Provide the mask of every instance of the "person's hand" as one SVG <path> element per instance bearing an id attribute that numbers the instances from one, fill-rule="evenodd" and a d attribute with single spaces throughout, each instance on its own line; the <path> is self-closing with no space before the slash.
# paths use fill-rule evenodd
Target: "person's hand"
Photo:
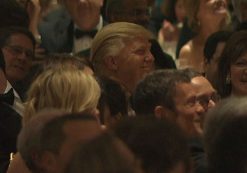
<path id="1" fill-rule="evenodd" d="M 96 27 L 97 23 L 98 24 L 100 16 L 100 10 L 103 4 L 103 0 L 75 0 L 69 1 L 71 0 L 66 0 L 65 3 L 65 5 L 71 16 L 74 21 L 79 28 L 83 30 L 91 30 Z"/>
<path id="2" fill-rule="evenodd" d="M 164 20 L 163 23 L 161 30 L 161 34 L 162 34 L 165 41 L 172 41 L 173 37 L 173 36 L 176 31 L 175 26 L 174 28 L 173 24 L 166 20 Z"/>

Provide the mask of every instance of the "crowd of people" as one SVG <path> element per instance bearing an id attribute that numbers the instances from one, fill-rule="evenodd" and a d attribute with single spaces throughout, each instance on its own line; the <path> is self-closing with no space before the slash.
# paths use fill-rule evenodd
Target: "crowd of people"
<path id="1" fill-rule="evenodd" d="M 247 169 L 247 0 L 56 0 L 0 0 L 0 173 L 204 173 L 245 173 Z"/>

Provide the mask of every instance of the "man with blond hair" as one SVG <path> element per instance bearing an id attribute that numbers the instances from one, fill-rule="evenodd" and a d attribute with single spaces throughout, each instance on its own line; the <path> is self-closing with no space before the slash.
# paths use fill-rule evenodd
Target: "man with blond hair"
<path id="1" fill-rule="evenodd" d="M 151 33 L 143 27 L 139 25 L 131 23 L 123 22 L 115 22 L 117 23 L 110 24 L 106 26 L 100 31 L 98 32 L 93 41 L 91 49 L 91 59 L 94 66 L 95 72 L 97 75 L 106 76 L 111 78 L 115 80 L 122 85 L 129 93 L 133 92 L 137 84 L 143 77 L 154 69 L 154 60 L 153 56 L 150 51 L 151 44 L 150 40 L 152 37 Z"/>

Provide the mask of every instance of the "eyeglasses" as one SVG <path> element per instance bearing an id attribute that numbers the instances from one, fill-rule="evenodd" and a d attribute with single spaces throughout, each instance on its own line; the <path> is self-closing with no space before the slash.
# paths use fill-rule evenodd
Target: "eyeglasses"
<path id="1" fill-rule="evenodd" d="M 197 100 L 200 104 L 201 106 L 205 108 L 208 107 L 210 101 L 213 101 L 215 103 L 219 102 L 220 98 L 220 95 L 219 95 L 215 93 L 213 94 L 212 95 L 208 97 L 209 96 L 201 96 L 197 98 Z"/>
<path id="2" fill-rule="evenodd" d="M 19 56 L 23 54 L 24 52 L 25 54 L 25 55 L 29 60 L 30 58 L 30 60 L 34 58 L 34 54 L 32 50 L 26 49 L 20 46 L 14 45 L 6 45 L 5 48 L 7 48 L 10 52 L 12 54 L 15 56 Z"/>

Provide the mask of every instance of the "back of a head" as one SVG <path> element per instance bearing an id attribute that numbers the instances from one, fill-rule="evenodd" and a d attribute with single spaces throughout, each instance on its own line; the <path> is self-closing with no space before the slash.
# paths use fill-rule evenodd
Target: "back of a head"
<path id="1" fill-rule="evenodd" d="M 212 159 L 210 163 L 213 163 L 213 167 L 208 167 L 214 169 L 211 169 L 218 173 L 233 173 L 231 172 L 240 173 L 246 173 L 247 169 L 247 117 L 247 113 L 244 115 L 246 116 L 236 117 L 232 120 L 224 125 L 219 133 L 215 142 L 215 146 L 212 149 L 213 154 L 214 152 L 214 157 L 210 159 Z"/>
<path id="2" fill-rule="evenodd" d="M 65 53 L 61 54 L 57 53 L 59 54 L 54 54 L 48 55 L 47 59 L 45 61 L 43 66 L 44 70 L 54 68 L 68 68 L 66 67 L 76 68 L 80 70 L 84 70 L 85 66 L 87 65 L 85 61 L 79 57 L 69 54 Z"/>
<path id="3" fill-rule="evenodd" d="M 153 113 L 155 107 L 159 105 L 165 106 L 166 107 L 172 110 L 175 110 L 175 104 L 173 100 L 173 97 L 175 93 L 176 84 L 183 82 L 187 83 L 191 82 L 189 76 L 183 71 L 185 70 L 157 70 L 146 76 L 143 80 L 139 82 L 133 95 L 133 108 L 137 114 L 148 114 Z"/>
<path id="4" fill-rule="evenodd" d="M 95 118 L 90 114 L 81 113 L 77 113 L 73 114 L 73 113 L 68 114 L 63 111 L 56 110 L 55 112 L 50 112 L 48 111 L 37 115 L 27 122 L 21 131 L 18 138 L 18 150 L 30 170 L 40 172 L 40 168 L 37 164 L 41 159 L 42 155 L 47 151 L 55 154 L 59 153 L 62 145 L 66 137 L 66 135 L 64 131 L 64 127 L 67 122 L 76 121 L 82 121 L 86 122 L 88 121 L 92 121 L 98 124 Z M 99 128 L 100 130 L 100 125 Z"/>
<path id="5" fill-rule="evenodd" d="M 98 108 L 101 114 L 100 118 L 103 125 L 104 124 L 109 124 L 106 122 L 107 118 L 111 118 L 116 119 L 120 117 L 118 116 L 123 116 L 127 115 L 128 111 L 128 107 L 127 98 L 124 88 L 116 81 L 112 79 L 105 77 L 98 77 L 98 80 L 100 84 L 101 88 L 101 95 L 99 101 Z M 105 111 L 108 107 L 109 110 L 109 113 L 110 117 L 107 117 L 107 112 Z"/>
<path id="6" fill-rule="evenodd" d="M 209 171 L 212 172 L 226 173 L 227 172 L 242 172 L 238 170 L 244 169 L 243 166 L 246 166 L 247 160 L 247 152 L 246 148 L 247 142 L 246 132 L 247 122 L 247 98 L 230 97 L 222 101 L 209 111 L 206 117 L 204 129 L 204 140 L 208 163 Z"/>
<path id="7" fill-rule="evenodd" d="M 34 150 L 38 151 L 40 149 L 41 133 L 42 130 L 46 124 L 56 118 L 61 116 L 65 114 L 65 112 L 60 110 L 54 109 L 48 109 L 42 111 L 38 113 L 30 120 L 23 127 L 20 132 L 18 137 L 17 146 L 18 150 L 20 153 L 27 166 L 30 170 L 35 170 L 37 169 L 34 162 L 33 158 Z"/>
<path id="8" fill-rule="evenodd" d="M 28 92 L 28 96 L 24 113 L 24 123 L 30 119 L 34 113 L 42 109 L 47 108 L 55 108 L 64 110 L 68 112 L 90 112 L 94 111 L 97 106 L 100 95 L 100 88 L 97 82 L 93 76 L 86 74 L 82 71 L 74 68 L 56 68 L 54 69 L 49 69 L 40 74 L 32 84 Z"/>
<path id="9" fill-rule="evenodd" d="M 210 63 L 210 62 L 213 58 L 213 56 L 216 50 L 218 44 L 221 43 L 225 43 L 231 35 L 233 33 L 229 31 L 218 31 L 214 33 L 209 36 L 206 41 L 204 48 L 204 56 L 207 62 Z"/>
<path id="10" fill-rule="evenodd" d="M 117 124 L 114 130 L 118 137 L 123 140 L 140 160 L 143 168 L 146 173 L 150 173 L 154 172 L 159 173 L 167 173 L 169 172 L 181 163 L 183 167 L 185 172 L 188 172 L 190 168 L 189 152 L 186 140 L 183 133 L 179 127 L 175 124 L 167 120 L 159 120 L 152 117 L 136 117 L 132 118 L 129 118 L 122 121 Z"/>
<path id="11" fill-rule="evenodd" d="M 89 142 L 82 145 L 81 146 L 72 159 L 69 166 L 68 165 L 67 173 L 80 173 L 84 172 L 97 173 L 141 173 L 137 171 L 135 163 L 133 163 L 131 158 L 126 157 L 125 153 L 127 148 L 120 140 L 109 132 L 106 132 Z"/>
<path id="12" fill-rule="evenodd" d="M 117 22 L 108 25 L 104 27 L 98 32 L 94 38 L 91 48 L 91 60 L 93 64 L 96 74 L 105 75 L 106 75 L 105 58 L 110 56 L 114 57 L 118 55 L 120 51 L 127 43 L 131 41 L 135 38 L 145 38 L 149 40 L 150 40 L 152 36 L 150 32 L 143 27 L 139 25 L 131 23 L 123 22 Z"/>

